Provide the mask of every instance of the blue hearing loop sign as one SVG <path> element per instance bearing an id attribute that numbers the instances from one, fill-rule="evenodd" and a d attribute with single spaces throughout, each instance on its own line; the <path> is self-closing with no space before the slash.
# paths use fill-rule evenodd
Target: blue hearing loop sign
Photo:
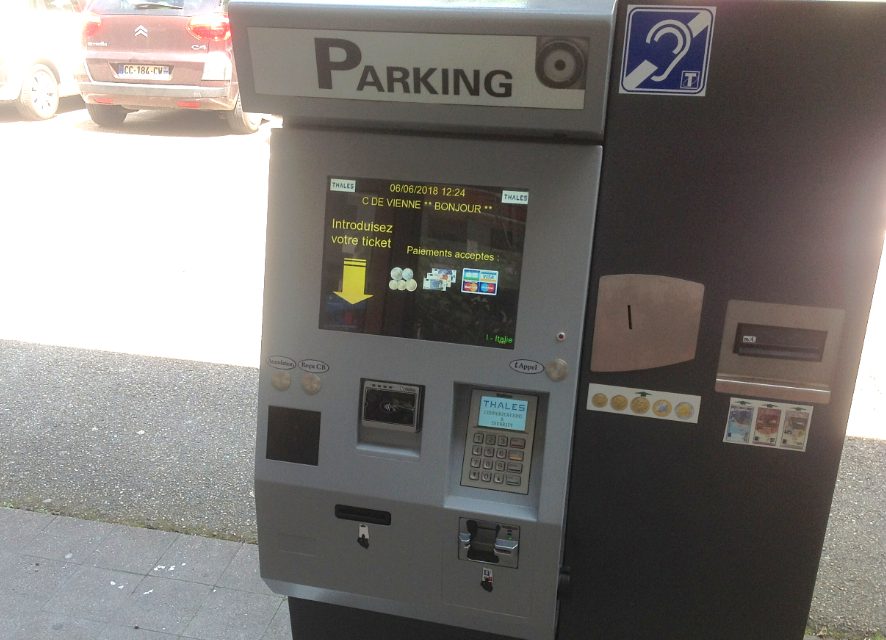
<path id="1" fill-rule="evenodd" d="M 716 11 L 715 7 L 638 6 L 630 4 L 627 9 L 627 23 L 619 92 L 671 95 L 705 96 L 708 70 Z"/>

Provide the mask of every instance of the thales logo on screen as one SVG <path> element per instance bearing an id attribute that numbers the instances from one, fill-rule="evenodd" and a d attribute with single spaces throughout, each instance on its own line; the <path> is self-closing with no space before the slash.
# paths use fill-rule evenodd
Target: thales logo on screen
<path id="1" fill-rule="evenodd" d="M 506 70 L 498 69 L 489 70 L 433 67 L 428 68 L 395 66 L 378 67 L 367 63 L 362 68 L 355 90 L 379 93 L 424 94 L 433 95 L 468 95 L 477 96 L 482 93 L 495 98 L 510 98 L 512 94 L 512 74 Z M 334 72 L 356 70 L 361 64 L 364 55 L 358 45 L 351 41 L 339 38 L 315 38 L 315 45 L 318 85 L 321 89 L 334 89 Z"/>

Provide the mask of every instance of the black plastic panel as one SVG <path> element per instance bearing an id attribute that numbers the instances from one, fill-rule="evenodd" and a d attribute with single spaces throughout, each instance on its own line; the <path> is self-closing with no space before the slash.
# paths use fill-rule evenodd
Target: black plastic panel
<path id="1" fill-rule="evenodd" d="M 484 633 L 472 630 L 407 618 L 289 597 L 289 608 L 293 640 L 491 640 L 514 640 L 510 637 Z"/>
<path id="2" fill-rule="evenodd" d="M 268 406 L 268 430 L 266 456 L 269 459 L 308 465 L 318 465 L 321 416 L 320 412 L 274 406 Z"/>
<path id="3" fill-rule="evenodd" d="M 886 60 L 886 4 L 750 1 L 718 3 L 706 97 L 619 94 L 620 45 L 616 46 L 606 128 L 603 173 L 596 227 L 579 403 L 573 445 L 565 560 L 571 568 L 571 595 L 560 603 L 559 639 L 599 640 L 653 635 L 659 640 L 802 640 L 810 607 L 883 240 L 886 156 L 886 92 L 881 61 Z M 815 406 L 805 453 L 723 443 L 730 397 L 713 391 L 728 300 L 744 300 L 843 309 L 846 313 L 830 404 Z M 659 274 L 704 283 L 705 299 L 695 360 L 635 373 L 588 373 L 597 285 L 602 276 L 621 273 Z M 698 425 L 680 424 L 584 410 L 589 382 L 701 395 Z M 624 43 L 625 3 L 620 3 L 615 42 Z"/>

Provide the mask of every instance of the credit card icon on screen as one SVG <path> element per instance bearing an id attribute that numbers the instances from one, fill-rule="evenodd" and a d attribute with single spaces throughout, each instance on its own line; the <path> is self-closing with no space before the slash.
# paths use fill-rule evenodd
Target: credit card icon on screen
<path id="1" fill-rule="evenodd" d="M 490 270 L 468 269 L 467 268 L 462 270 L 462 278 L 461 291 L 464 293 L 470 293 L 484 295 L 497 295 L 499 272 Z"/>

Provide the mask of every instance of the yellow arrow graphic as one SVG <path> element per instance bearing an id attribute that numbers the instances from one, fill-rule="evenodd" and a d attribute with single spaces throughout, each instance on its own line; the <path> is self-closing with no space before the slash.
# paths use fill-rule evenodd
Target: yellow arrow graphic
<path id="1" fill-rule="evenodd" d="M 365 294 L 366 270 L 366 259 L 351 259 L 345 258 L 343 266 L 342 290 L 333 292 L 346 301 L 351 304 L 356 304 L 371 297 L 372 294 Z"/>

